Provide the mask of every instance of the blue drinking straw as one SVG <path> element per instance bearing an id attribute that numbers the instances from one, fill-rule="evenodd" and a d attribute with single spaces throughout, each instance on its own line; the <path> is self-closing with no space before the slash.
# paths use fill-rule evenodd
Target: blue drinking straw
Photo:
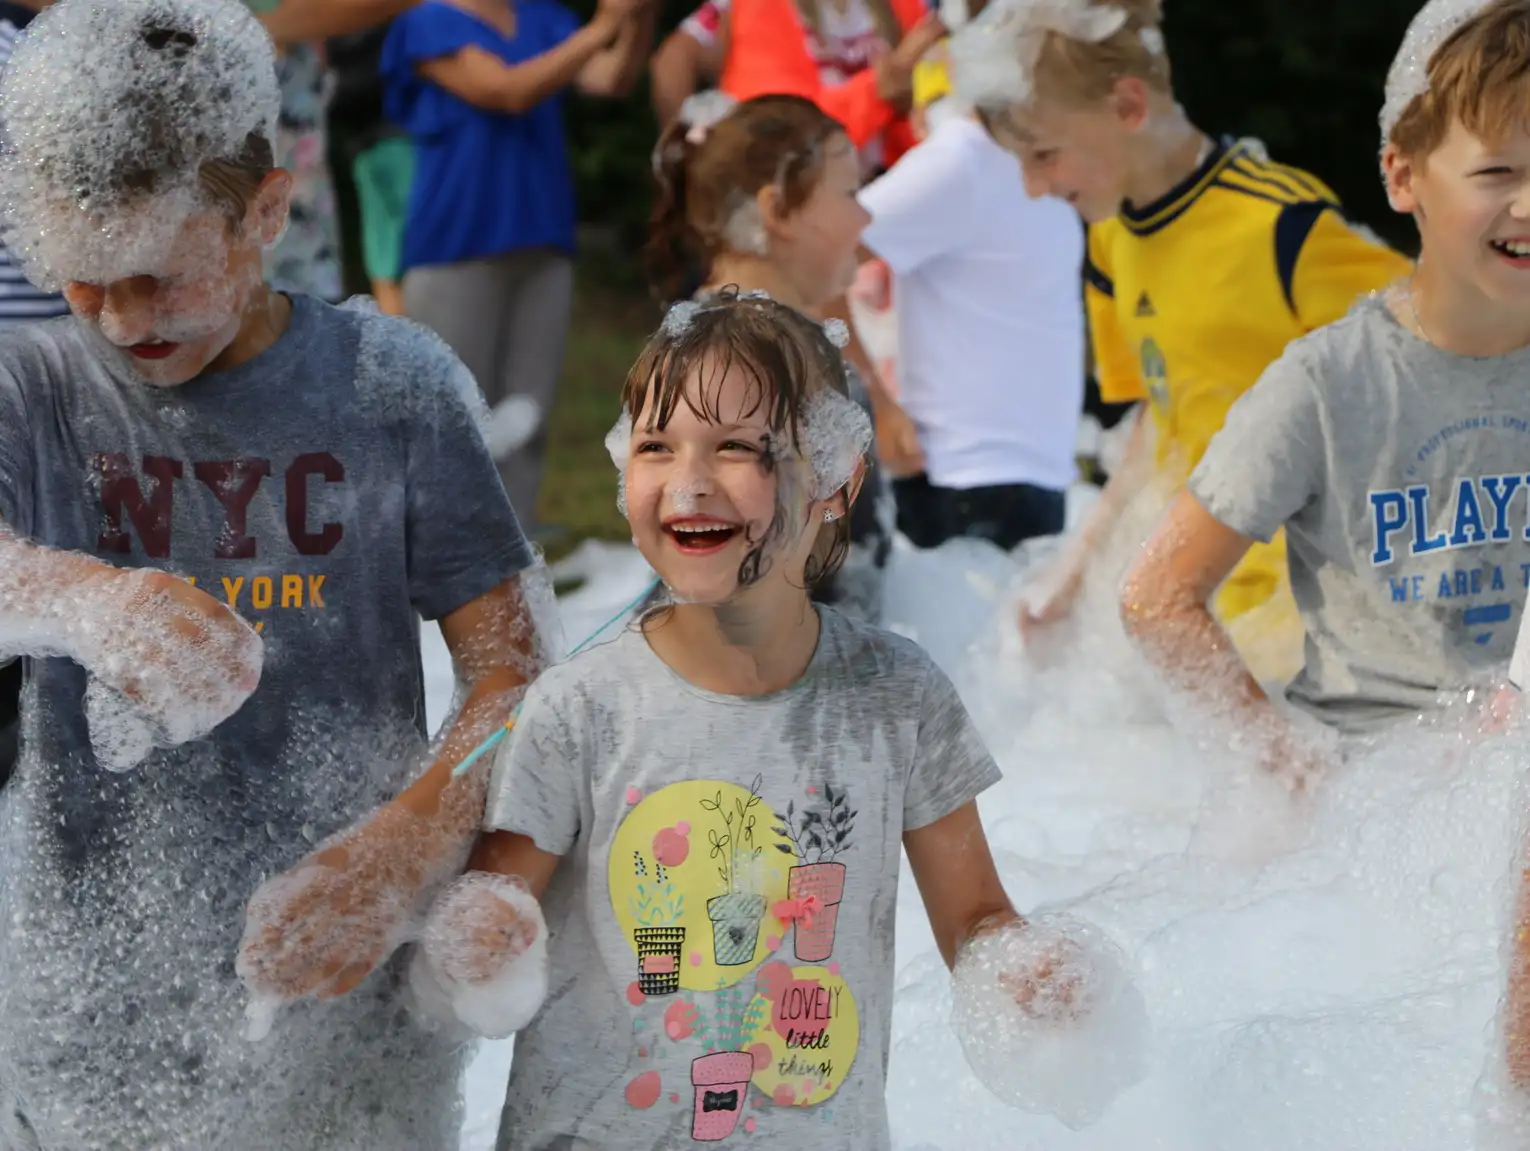
<path id="1" fill-rule="evenodd" d="M 480 759 L 502 741 L 513 727 L 521 709 L 519 703 L 511 716 L 503 726 L 465 757 L 453 770 L 452 775 L 454 779 L 466 772 Z M 603 623 L 570 652 L 568 658 L 578 654 L 593 642 L 613 624 L 635 609 L 659 586 L 660 580 L 656 578 L 645 587 L 641 593 Z"/>

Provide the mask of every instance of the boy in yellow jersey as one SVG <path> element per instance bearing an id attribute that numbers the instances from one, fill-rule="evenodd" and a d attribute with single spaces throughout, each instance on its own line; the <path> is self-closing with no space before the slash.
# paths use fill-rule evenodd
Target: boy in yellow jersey
<path id="1" fill-rule="evenodd" d="M 1067 616 L 1092 558 L 1132 498 L 1156 480 L 1180 487 L 1237 400 L 1292 339 L 1341 317 L 1357 297 L 1406 275 L 1408 261 L 1347 222 L 1335 195 L 1312 175 L 1271 161 L 1256 142 L 1212 139 L 1190 122 L 1174 99 L 1160 25 L 1161 0 L 997 0 L 949 42 L 954 81 L 996 139 L 1020 158 L 1031 195 L 1055 195 L 1073 204 L 1089 225 L 1085 289 L 1099 386 L 1106 402 L 1141 401 L 1123 460 L 1082 526 L 1043 581 L 1029 591 L 1020 619 L 1026 633 Z M 1263 605 L 1279 633 L 1298 635 L 1285 574 L 1284 539 L 1253 547 L 1219 590 L 1215 610 L 1225 623 Z M 1269 667 L 1272 679 L 1295 670 L 1295 643 L 1286 641 Z"/>

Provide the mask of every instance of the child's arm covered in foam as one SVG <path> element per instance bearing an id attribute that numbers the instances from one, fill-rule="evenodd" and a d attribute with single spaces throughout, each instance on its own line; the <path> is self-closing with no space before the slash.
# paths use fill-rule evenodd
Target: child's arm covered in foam
<path id="1" fill-rule="evenodd" d="M 572 849 L 580 824 L 580 794 L 584 775 L 578 734 L 569 720 L 584 711 L 573 699 L 554 690 L 549 705 L 545 681 L 527 697 L 512 734 L 496 757 L 485 824 L 488 832 L 477 844 L 464 875 L 434 901 L 410 975 L 421 1001 L 439 1018 L 453 1018 L 478 1035 L 499 1039 L 521 1028 L 536 1014 L 547 991 L 547 926 L 539 902 L 565 854 Z M 561 668 L 553 674 L 561 682 Z"/>
<path id="2" fill-rule="evenodd" d="M 407 789 L 261 887 L 250 902 L 238 969 L 259 1000 L 273 1001 L 342 994 L 353 988 L 409 935 L 423 903 L 460 871 L 482 826 L 489 763 L 487 756 L 462 773 L 455 770 L 508 721 L 527 686 L 556 653 L 556 619 L 549 579 L 522 535 L 474 417 L 475 384 L 466 369 L 436 337 L 413 325 L 379 316 L 362 322 L 357 391 L 364 396 L 408 380 L 408 403 L 389 409 L 407 449 L 403 470 L 404 499 L 397 529 L 406 533 L 409 603 L 392 609 L 439 621 L 456 677 L 455 706 Z"/>
<path id="3" fill-rule="evenodd" d="M 1121 608 L 1124 624 L 1147 659 L 1163 672 L 1169 685 L 1196 706 L 1201 716 L 1234 731 L 1253 732 L 1266 744 L 1265 764 L 1299 782 L 1324 758 L 1318 750 L 1292 746 L 1293 731 L 1260 687 L 1208 607 L 1212 595 L 1255 540 L 1268 541 L 1320 491 L 1325 476 L 1324 441 L 1316 388 L 1301 352 L 1289 350 L 1234 407 L 1189 482 L 1140 553 L 1123 586 Z"/>
<path id="4" fill-rule="evenodd" d="M 534 621 L 521 580 L 543 578 L 533 568 L 447 616 L 440 624 L 456 671 L 460 705 L 445 726 L 423 774 L 401 794 L 286 873 L 267 883 L 251 900 L 239 963 L 241 976 L 258 996 L 279 1001 L 312 995 L 323 998 L 349 993 L 399 945 L 420 902 L 461 870 L 481 828 L 489 770 L 487 757 L 459 776 L 453 771 L 479 746 L 502 728 L 538 667 L 540 658 Z"/>
<path id="5" fill-rule="evenodd" d="M 262 644 L 256 632 L 230 609 L 177 576 L 153 569 L 119 569 L 83 555 L 43 547 L 26 541 L 0 520 L 0 651 L 9 656 L 65 657 L 78 662 L 100 681 L 125 696 L 159 727 L 160 742 L 173 745 L 206 735 L 240 709 L 258 684 L 263 660 Z"/>

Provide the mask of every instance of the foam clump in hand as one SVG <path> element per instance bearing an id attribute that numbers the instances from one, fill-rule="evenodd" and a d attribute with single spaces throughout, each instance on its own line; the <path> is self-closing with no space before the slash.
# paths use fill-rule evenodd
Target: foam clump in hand
<path id="1" fill-rule="evenodd" d="M 1121 1094 L 1146 1074 L 1148 1024 L 1144 1000 L 1128 974 L 1124 957 L 1098 929 L 1065 915 L 1047 915 L 980 934 L 963 948 L 953 974 L 954 994 L 953 1025 L 971 1070 L 996 1097 L 1019 1110 L 1052 1115 L 1075 1131 L 1096 1121 Z"/>
<path id="2" fill-rule="evenodd" d="M 0 239 L 21 258 L 27 279 L 46 289 L 61 290 L 70 281 L 104 284 L 151 269 L 192 214 L 206 211 L 211 201 L 199 185 L 199 167 L 209 160 L 237 160 L 245 155 L 251 135 L 273 142 L 280 101 L 272 44 L 260 24 L 240 0 L 62 0 L 41 12 L 20 39 L 0 81 L 0 220 Z"/>
<path id="3" fill-rule="evenodd" d="M 418 1003 L 427 1014 L 447 1022 L 453 1021 L 488 1039 L 506 1038 L 532 1021 L 548 994 L 547 927 L 536 899 L 519 878 L 473 871 L 457 880 L 434 904 L 427 919 L 411 969 L 411 984 Z"/>

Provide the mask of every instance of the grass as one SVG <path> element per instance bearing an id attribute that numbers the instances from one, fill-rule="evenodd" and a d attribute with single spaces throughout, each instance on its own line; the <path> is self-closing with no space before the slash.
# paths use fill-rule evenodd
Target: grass
<path id="1" fill-rule="evenodd" d="M 618 477 L 603 442 L 619 414 L 619 394 L 627 373 L 660 318 L 659 308 L 624 274 L 613 275 L 610 263 L 631 258 L 591 245 L 578 264 L 571 326 L 562 377 L 550 420 L 548 457 L 537 512 L 538 522 L 557 526 L 563 532 L 545 545 L 549 559 L 556 560 L 586 539 L 626 541 L 631 531 L 615 507 Z"/>

